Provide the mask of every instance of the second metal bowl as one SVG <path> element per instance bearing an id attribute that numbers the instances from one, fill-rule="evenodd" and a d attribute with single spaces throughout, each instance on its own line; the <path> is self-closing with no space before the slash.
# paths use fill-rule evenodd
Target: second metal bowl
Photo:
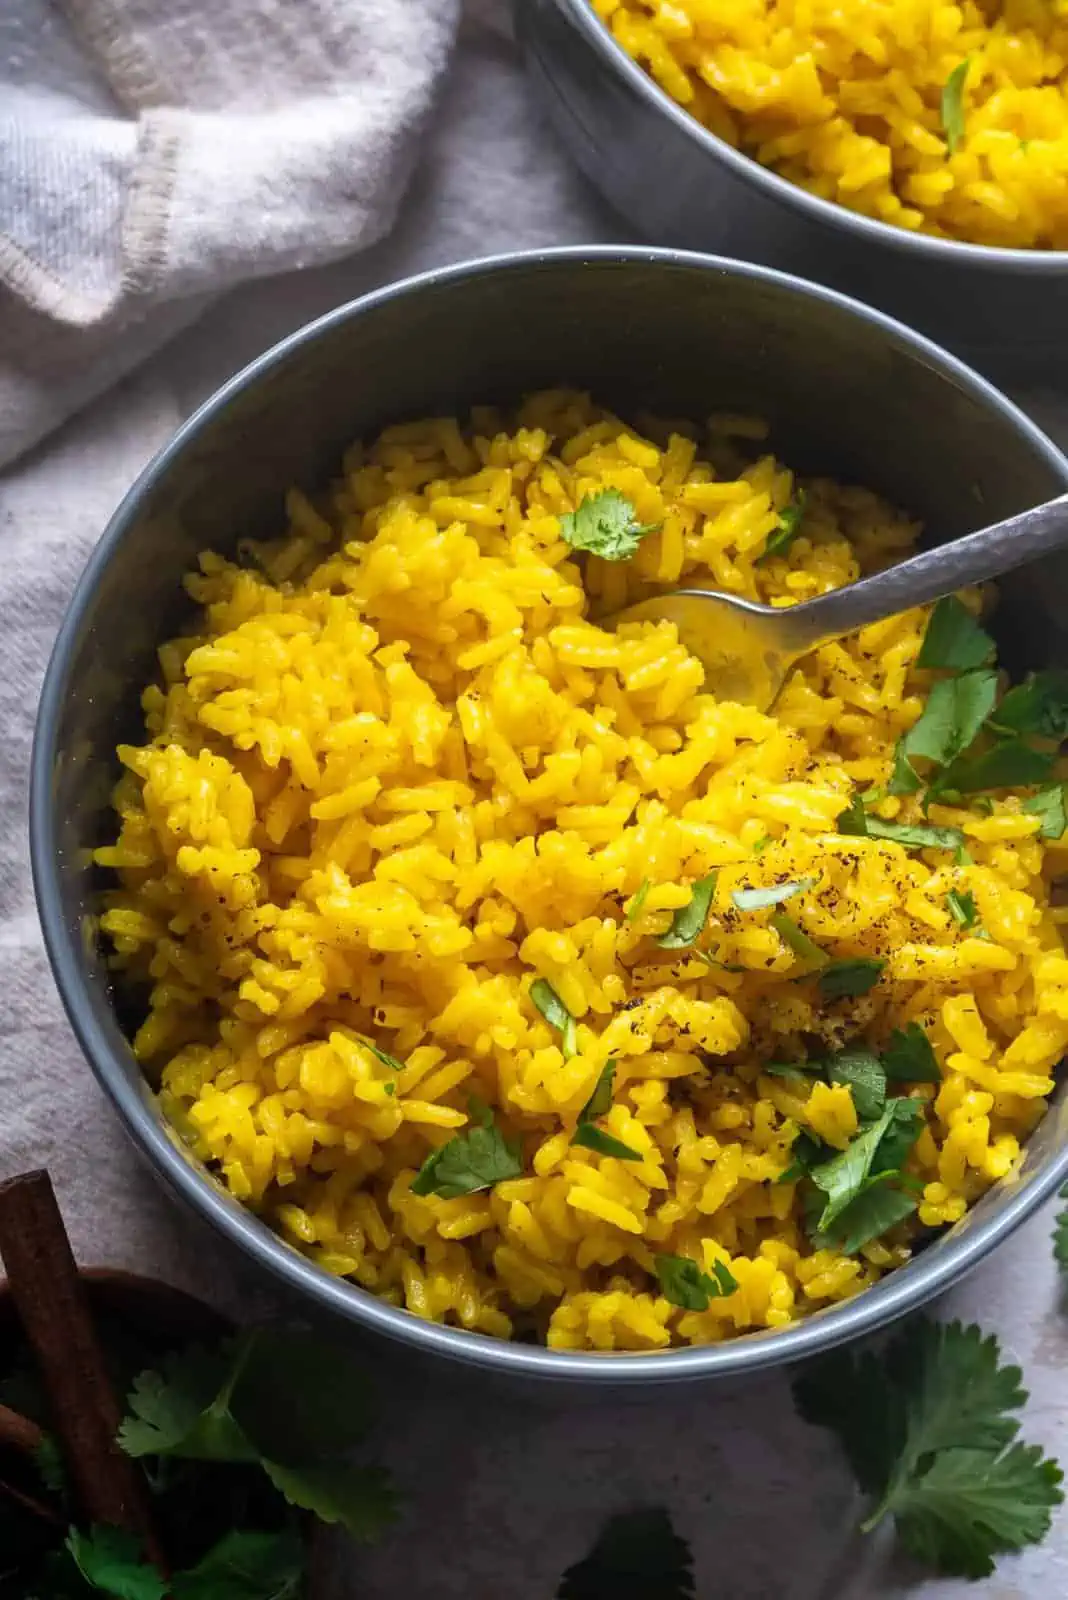
<path id="1" fill-rule="evenodd" d="M 531 76 L 552 123 L 587 176 L 642 234 L 656 243 L 728 254 L 780 267 L 844 291 L 900 317 L 987 370 L 1019 381 L 1049 375 L 1051 354 L 1068 335 L 1068 252 L 1008 250 L 946 240 L 891 227 L 809 194 L 717 138 L 674 101 L 623 50 L 586 0 L 516 0 L 516 24 Z"/>

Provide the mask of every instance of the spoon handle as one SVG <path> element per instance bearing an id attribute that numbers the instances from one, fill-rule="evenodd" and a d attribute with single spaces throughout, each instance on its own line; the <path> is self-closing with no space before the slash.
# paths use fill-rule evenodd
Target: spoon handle
<path id="1" fill-rule="evenodd" d="M 913 607 L 935 601 L 959 589 L 988 581 L 1068 545 L 1068 493 L 981 530 L 922 552 L 890 568 L 790 609 L 781 615 L 789 618 L 791 647 L 805 651 Z"/>

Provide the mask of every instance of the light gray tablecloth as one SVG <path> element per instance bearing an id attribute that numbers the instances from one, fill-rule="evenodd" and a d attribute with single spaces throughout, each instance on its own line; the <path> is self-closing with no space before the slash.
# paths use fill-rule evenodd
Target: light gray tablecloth
<path id="1" fill-rule="evenodd" d="M 422 164 L 393 236 L 354 262 L 242 290 L 0 481 L 0 716 L 7 736 L 0 746 L 0 945 L 4 1024 L 0 1055 L 0 1176 L 42 1162 L 52 1168 L 80 1258 L 158 1273 L 237 1307 L 248 1300 L 230 1258 L 166 1200 L 137 1164 L 93 1082 L 61 1016 L 38 937 L 21 820 L 34 702 L 53 635 L 71 588 L 108 515 L 140 467 L 194 405 L 248 358 L 314 314 L 382 282 L 436 264 L 510 248 L 628 238 L 626 226 L 601 208 L 536 120 L 509 43 L 473 11 Z M 844 1600 L 906 1593 L 949 1600 L 980 1592 L 989 1600 L 1035 1600 L 1068 1587 L 1068 1513 L 1060 1517 L 1048 1544 L 1004 1564 L 987 1585 L 935 1584 L 884 1566 L 877 1550 L 857 1549 L 848 1538 L 852 1488 L 830 1440 L 797 1422 L 782 1378 L 672 1393 L 645 1403 L 557 1404 L 491 1395 L 448 1370 L 404 1374 L 382 1367 L 383 1445 L 407 1499 L 403 1522 L 393 1539 L 344 1565 L 338 1593 L 383 1600 L 548 1600 L 564 1567 L 584 1553 L 608 1513 L 634 1504 L 664 1503 L 695 1548 L 703 1595 L 736 1600 Z M 1049 1251 L 1050 1212 L 1035 1219 L 943 1305 L 944 1313 L 979 1319 L 1023 1363 L 1032 1394 L 1025 1432 L 1068 1458 L 1068 1310 L 1063 1310 Z M 1056 395 L 1037 406 L 1047 424 L 1058 424 Z"/>

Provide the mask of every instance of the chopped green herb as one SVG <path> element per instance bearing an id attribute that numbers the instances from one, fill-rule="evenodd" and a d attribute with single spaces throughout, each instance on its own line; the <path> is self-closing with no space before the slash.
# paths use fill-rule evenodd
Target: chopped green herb
<path id="1" fill-rule="evenodd" d="M 912 766 L 903 748 L 903 739 L 899 739 L 895 747 L 893 768 L 887 786 L 887 794 L 892 795 L 905 795 L 917 792 L 922 786 L 923 781 Z"/>
<path id="2" fill-rule="evenodd" d="M 979 755 L 959 757 L 945 769 L 931 789 L 932 799 L 945 790 L 955 790 L 959 795 L 985 790 L 1029 786 L 1041 783 L 1048 777 L 1055 761 L 1055 753 L 1036 750 L 1016 737 L 997 744 Z"/>
<path id="3" fill-rule="evenodd" d="M 559 517 L 561 538 L 574 549 L 588 551 L 605 560 L 616 561 L 629 559 L 637 552 L 642 538 L 658 529 L 661 524 L 638 524 L 634 505 L 619 491 L 610 488 L 584 498 L 574 513 L 567 513 Z"/>
<path id="4" fill-rule="evenodd" d="M 896 1029 L 892 1032 L 882 1058 L 887 1077 L 895 1081 L 914 1082 L 941 1082 L 941 1075 L 933 1048 L 926 1033 L 919 1023 L 912 1021 L 903 1029 Z"/>
<path id="5" fill-rule="evenodd" d="M 921 716 L 900 742 L 901 753 L 911 762 L 917 758 L 927 759 L 940 766 L 947 766 L 971 744 L 993 709 L 997 694 L 998 676 L 995 670 L 979 669 L 937 681 L 933 686 Z"/>
<path id="6" fill-rule="evenodd" d="M 632 898 L 626 912 L 626 920 L 630 925 L 636 921 L 642 910 L 652 885 L 650 877 L 645 877 Z"/>
<path id="7" fill-rule="evenodd" d="M 930 617 L 916 662 L 919 668 L 965 671 L 983 666 L 991 657 L 995 647 L 993 638 L 984 630 L 957 596 L 951 595 L 938 602 Z"/>
<path id="8" fill-rule="evenodd" d="M 589 1121 L 606 1114 L 611 1107 L 613 1094 L 616 1064 L 614 1060 L 608 1060 L 601 1072 L 593 1092 L 579 1114 L 579 1122 Z"/>
<path id="9" fill-rule="evenodd" d="M 991 725 L 998 731 L 1037 736 L 1060 742 L 1068 737 L 1068 670 L 1051 670 L 1032 675 L 1023 683 L 1009 690 L 990 719 Z"/>
<path id="10" fill-rule="evenodd" d="M 531 984 L 529 993 L 532 1002 L 547 1022 L 561 1034 L 561 1047 L 565 1060 L 577 1055 L 577 1039 L 575 1018 L 568 1010 L 549 981 L 539 977 Z"/>
<path id="11" fill-rule="evenodd" d="M 762 909 L 780 904 L 795 895 L 813 888 L 818 880 L 812 877 L 807 877 L 796 881 L 783 883 L 765 888 L 745 888 L 732 891 L 732 900 L 739 910 L 748 911 Z"/>
<path id="12" fill-rule="evenodd" d="M 360 1035 L 360 1040 L 371 1052 L 380 1063 L 393 1071 L 400 1072 L 405 1070 L 405 1064 L 382 1049 L 376 1042 L 366 1035 Z"/>
<path id="13" fill-rule="evenodd" d="M 825 1162 L 810 1169 L 808 1177 L 827 1196 L 816 1226 L 820 1233 L 825 1233 L 855 1199 L 865 1191 L 869 1177 L 877 1177 L 899 1170 L 909 1149 L 919 1134 L 923 1109 L 908 1100 L 890 1100 L 878 1120 L 858 1134 L 844 1150 Z"/>
<path id="14" fill-rule="evenodd" d="M 642 1154 L 590 1121 L 580 1121 L 572 1137 L 571 1144 L 591 1149 L 600 1154 L 623 1160 L 640 1161 L 644 1159 Z"/>
<path id="15" fill-rule="evenodd" d="M 866 993 L 877 983 L 886 963 L 883 958 L 846 958 L 830 961 L 820 972 L 817 979 L 820 990 L 825 999 L 831 1000 L 847 996 L 858 996 Z"/>
<path id="16" fill-rule="evenodd" d="M 433 1194 L 448 1199 L 481 1191 L 493 1187 L 496 1183 L 521 1176 L 523 1170 L 519 1143 L 507 1140 L 497 1126 L 478 1125 L 452 1137 L 428 1156 L 410 1185 L 412 1193 L 422 1196 Z"/>
<path id="17" fill-rule="evenodd" d="M 776 1180 L 779 1183 L 793 1182 L 808 1175 L 814 1167 L 831 1159 L 834 1153 L 833 1148 L 825 1144 L 807 1131 L 802 1130 L 795 1138 L 791 1147 L 792 1163 Z"/>
<path id="18" fill-rule="evenodd" d="M 951 71 L 942 92 L 941 101 L 941 122 L 950 156 L 954 155 L 965 136 L 964 89 L 970 66 L 970 58 L 966 58 Z"/>
<path id="19" fill-rule="evenodd" d="M 955 921 L 966 931 L 974 927 L 979 918 L 974 895 L 970 890 L 959 891 L 954 889 L 948 892 L 946 898 L 948 908 Z"/>
<path id="20" fill-rule="evenodd" d="M 765 833 L 752 845 L 753 854 L 759 857 L 763 852 L 773 841 L 772 836 Z"/>
<path id="21" fill-rule="evenodd" d="M 758 560 L 758 564 L 774 556 L 784 555 L 799 535 L 807 501 L 806 493 L 802 489 L 796 496 L 781 512 L 777 528 L 769 535 L 764 550 Z"/>
<path id="22" fill-rule="evenodd" d="M 770 1062 L 761 1064 L 759 1070 L 771 1076 L 798 1082 L 808 1082 L 813 1075 L 822 1075 L 825 1065 L 824 1061 L 813 1061 L 809 1062 L 783 1063 Z"/>
<path id="23" fill-rule="evenodd" d="M 693 945 L 704 929 L 709 913 L 718 875 L 714 872 L 692 884 L 690 901 L 674 913 L 669 929 L 656 942 L 663 948 L 685 948 Z"/>
<path id="24" fill-rule="evenodd" d="M 1068 826 L 1068 817 L 1065 806 L 1065 790 L 1063 784 L 1056 784 L 1043 790 L 1023 803 L 1023 810 L 1040 818 L 1040 836 L 1060 840 Z"/>
<path id="25" fill-rule="evenodd" d="M 886 1101 L 886 1072 L 878 1057 L 865 1049 L 848 1049 L 836 1053 L 826 1064 L 827 1075 L 831 1084 L 842 1084 L 849 1088 L 858 1117 L 863 1123 L 881 1117 Z"/>
<path id="26" fill-rule="evenodd" d="M 566 1572 L 555 1600 L 657 1600 L 694 1600 L 695 1591 L 690 1547 L 675 1533 L 668 1514 L 660 1508 L 625 1513 L 610 1519 L 589 1555 Z"/>
<path id="27" fill-rule="evenodd" d="M 885 1172 L 868 1179 L 860 1191 L 828 1228 L 819 1231 L 815 1237 L 820 1247 L 831 1247 L 846 1255 L 854 1254 L 916 1211 L 919 1204 L 914 1197 L 890 1186 L 890 1181 L 900 1175 L 893 1172 Z"/>
<path id="28" fill-rule="evenodd" d="M 669 1254 L 659 1254 L 655 1256 L 656 1271 L 664 1295 L 672 1304 L 689 1311 L 702 1312 L 708 1309 L 710 1300 L 731 1295 L 738 1289 L 738 1283 L 725 1265 L 718 1261 L 714 1263 L 709 1276 L 692 1258 Z"/>
<path id="29" fill-rule="evenodd" d="M 861 1526 L 866 1532 L 891 1515 L 902 1544 L 912 1555 L 939 1573 L 977 1579 L 990 1575 L 996 1555 L 1042 1541 L 1049 1529 L 1051 1510 L 1063 1501 L 1060 1467 L 1035 1447 L 1015 1442 L 1019 1424 L 1013 1413 L 1026 1402 L 1019 1367 L 1001 1365 L 998 1341 L 958 1322 L 944 1325 L 923 1317 L 910 1322 L 881 1353 L 835 1351 L 794 1380 L 795 1404 L 804 1420 L 835 1432 L 862 1490 L 873 1500 L 873 1509 Z"/>
<path id="30" fill-rule="evenodd" d="M 615 1060 L 608 1060 L 602 1070 L 592 1094 L 580 1112 L 571 1143 L 623 1160 L 643 1160 L 642 1154 L 596 1125 L 592 1119 L 604 1116 L 611 1108 L 616 1064 Z"/>
<path id="31" fill-rule="evenodd" d="M 356 1540 L 363 1543 L 373 1542 L 397 1517 L 396 1499 L 387 1473 L 380 1469 L 348 1461 L 310 1462 L 295 1469 L 275 1463 L 265 1463 L 268 1475 L 274 1485 L 292 1505 L 310 1512 L 321 1522 L 341 1526 Z"/>
<path id="32" fill-rule="evenodd" d="M 915 823 L 902 823 L 886 821 L 865 811 L 859 795 L 854 795 L 849 807 L 839 815 L 836 825 L 840 834 L 878 838 L 902 844 L 906 848 L 958 849 L 964 841 L 960 829 Z"/>
<path id="33" fill-rule="evenodd" d="M 825 966 L 830 958 L 802 930 L 792 917 L 784 913 L 775 913 L 769 919 L 770 924 L 793 952 L 800 958 L 815 965 Z"/>

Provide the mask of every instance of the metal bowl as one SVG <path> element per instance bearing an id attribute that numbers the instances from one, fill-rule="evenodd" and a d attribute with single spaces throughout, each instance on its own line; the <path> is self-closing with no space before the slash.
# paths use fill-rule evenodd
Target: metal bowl
<path id="1" fill-rule="evenodd" d="M 515 0 L 516 23 L 532 78 L 550 119 L 584 173 L 644 236 L 660 244 L 715 251 L 774 265 L 857 296 L 909 322 L 985 369 L 1018 381 L 1050 374 L 1050 354 L 1068 335 L 1068 252 L 1013 250 L 948 241 L 891 227 L 809 194 L 716 137 L 667 95 L 617 42 L 586 0 Z"/>
<path id="2" fill-rule="evenodd" d="M 57 984 L 80 1044 L 135 1143 L 167 1187 L 306 1303 L 407 1346 L 498 1374 L 592 1386 L 644 1386 L 740 1373 L 792 1361 L 879 1327 L 941 1292 L 1019 1225 L 1068 1173 L 1064 1092 L 1032 1138 L 1019 1172 L 990 1191 L 961 1224 L 860 1297 L 788 1328 L 706 1348 L 612 1357 L 503 1343 L 421 1320 L 319 1270 L 234 1201 L 167 1128 L 123 1033 L 95 928 L 100 876 L 88 865 L 90 848 L 115 836 L 108 796 L 116 775 L 115 744 L 137 734 L 139 687 L 156 672 L 156 648 L 186 617 L 180 579 L 203 547 L 232 549 L 243 536 L 278 532 L 286 486 L 328 481 L 347 442 L 393 421 L 461 410 L 473 402 L 511 402 L 529 390 L 564 383 L 586 387 L 618 408 L 702 417 L 717 406 L 760 414 L 769 420 L 773 446 L 793 467 L 868 484 L 920 515 L 939 541 L 1068 490 L 1068 461 L 1033 424 L 981 378 L 903 327 L 840 296 L 765 269 L 691 254 L 593 247 L 507 257 L 429 273 L 347 304 L 287 338 L 229 382 L 191 418 L 133 486 L 102 537 L 74 594 L 48 669 L 41 699 L 32 768 L 31 855 L 41 920 Z M 1068 662 L 1063 566 L 1048 562 L 1005 581 L 999 619 L 1001 655 L 1014 667 Z"/>

